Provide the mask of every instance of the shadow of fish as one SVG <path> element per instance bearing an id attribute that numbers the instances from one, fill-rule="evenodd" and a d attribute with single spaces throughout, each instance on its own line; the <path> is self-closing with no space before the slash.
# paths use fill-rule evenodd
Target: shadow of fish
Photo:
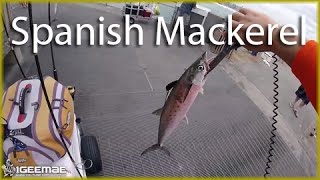
<path id="1" fill-rule="evenodd" d="M 153 112 L 153 114 L 160 115 L 160 121 L 158 133 L 158 142 L 150 147 L 143 151 L 141 155 L 143 155 L 149 152 L 159 149 L 163 151 L 170 156 L 170 152 L 163 146 L 163 143 L 178 126 L 180 122 L 184 119 L 188 122 L 187 113 L 197 96 L 199 92 L 203 94 L 203 86 L 206 80 L 206 75 L 209 70 L 209 64 L 207 60 L 207 53 L 205 52 L 187 69 L 179 79 L 170 83 L 166 87 L 167 93 L 166 100 L 163 107 Z"/>

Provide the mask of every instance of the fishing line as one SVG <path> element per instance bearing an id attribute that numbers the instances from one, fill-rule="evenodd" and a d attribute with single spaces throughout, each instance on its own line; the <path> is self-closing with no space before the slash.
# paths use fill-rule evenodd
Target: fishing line
<path id="1" fill-rule="evenodd" d="M 275 53 L 272 57 L 274 60 L 272 64 L 274 65 L 273 72 L 274 70 L 274 76 L 273 74 L 274 81 L 273 83 L 275 87 L 274 88 L 273 90 L 275 94 L 274 94 L 273 98 L 274 100 L 273 105 L 274 107 L 273 112 L 274 114 L 272 118 L 273 121 L 272 126 L 270 141 L 269 146 L 268 154 L 265 171 L 264 177 L 266 178 L 270 173 L 269 170 L 271 169 L 270 164 L 272 161 L 271 159 L 273 156 L 272 152 L 274 149 L 273 145 L 275 144 L 275 140 L 276 136 L 275 131 L 278 129 L 274 126 L 277 122 L 276 118 L 278 115 L 277 111 L 278 107 L 277 102 L 278 104 L 278 100 L 277 95 L 278 97 L 279 93 L 277 89 L 279 88 L 278 84 L 277 84 L 279 80 L 277 76 L 278 74 L 277 67 L 278 69 L 277 60 L 278 60 Z"/>
<path id="2" fill-rule="evenodd" d="M 274 83 L 274 88 L 273 90 L 275 94 L 274 94 L 273 98 L 274 100 L 273 105 L 274 107 L 273 112 L 274 114 L 272 118 L 273 121 L 271 126 L 272 126 L 271 134 L 268 153 L 265 171 L 264 175 L 265 179 L 270 173 L 269 170 L 271 169 L 270 164 L 272 161 L 271 159 L 274 155 L 271 153 L 274 151 L 274 147 L 276 135 L 275 132 L 277 129 L 274 125 L 278 122 L 276 118 L 278 116 L 277 109 L 278 111 L 278 106 L 277 104 L 279 100 L 278 99 L 279 92 L 278 91 L 279 86 L 278 83 L 279 79 L 278 78 L 278 65 L 277 63 L 278 59 L 275 53 L 272 57 L 274 60 L 272 64 L 274 65 L 273 72 L 274 70 L 274 74 L 273 76 L 274 80 L 273 85 Z M 209 70 L 207 74 L 215 68 L 224 58 L 227 54 L 231 52 L 231 50 L 239 47 L 241 46 L 237 43 L 236 43 L 232 45 L 225 45 L 220 53 L 215 57 L 208 60 L 210 62 L 209 66 Z"/>
<path id="3" fill-rule="evenodd" d="M 53 120 L 55 126 L 59 133 L 59 135 L 66 151 L 70 158 L 72 162 L 80 177 L 82 178 L 82 176 L 77 166 L 75 161 L 72 156 L 69 150 L 63 137 L 61 128 L 59 126 L 57 121 L 55 117 L 51 106 L 50 103 L 46 88 L 44 82 L 43 75 L 41 71 L 38 54 L 34 54 L 36 64 L 39 77 L 43 91 L 46 101 L 46 103 L 50 112 L 50 114 Z M 31 33 L 31 37 L 34 37 L 33 30 L 33 22 L 32 11 L 32 7 L 31 3 L 28 3 L 29 22 Z M 33 43 L 32 41 L 32 45 L 33 47 Z"/>
<path id="4" fill-rule="evenodd" d="M 23 77 L 26 78 L 26 76 L 22 68 L 17 56 L 13 45 L 11 41 L 11 38 L 10 38 L 8 30 L 5 24 L 5 22 L 3 18 L 2 18 L 4 29 L 9 42 L 9 44 L 11 48 L 13 54 L 16 62 L 18 66 Z"/>

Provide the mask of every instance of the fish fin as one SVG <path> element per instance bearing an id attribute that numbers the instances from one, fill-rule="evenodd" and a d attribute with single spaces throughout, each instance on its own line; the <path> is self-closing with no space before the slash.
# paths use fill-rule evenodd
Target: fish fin
<path id="1" fill-rule="evenodd" d="M 201 87 L 200 92 L 203 96 L 204 92 L 204 89 L 202 88 Z"/>
<path id="2" fill-rule="evenodd" d="M 166 147 L 162 146 L 160 146 L 160 150 L 164 151 L 170 158 L 171 156 L 171 155 L 169 151 Z"/>
<path id="3" fill-rule="evenodd" d="M 178 80 L 176 80 L 166 85 L 166 91 L 167 91 L 166 95 L 166 99 L 167 99 L 171 92 L 174 86 L 177 84 Z"/>
<path id="4" fill-rule="evenodd" d="M 200 57 L 202 61 L 206 62 L 207 60 L 207 51 L 205 51 Z"/>
<path id="5" fill-rule="evenodd" d="M 142 152 L 141 155 L 142 157 L 144 154 L 148 154 L 146 153 L 151 152 L 159 149 L 163 151 L 169 156 L 170 156 L 170 153 L 168 149 L 162 146 L 159 145 L 161 144 L 155 144 L 153 145 Z"/>
<path id="6" fill-rule="evenodd" d="M 186 123 L 187 124 L 188 124 L 188 120 L 189 121 L 187 116 L 186 114 L 184 118 Z"/>
<path id="7" fill-rule="evenodd" d="M 141 154 L 141 156 L 142 156 L 147 153 L 161 148 L 160 145 L 161 144 L 155 144 L 150 147 L 144 150 Z"/>
<path id="8" fill-rule="evenodd" d="M 160 108 L 152 112 L 152 114 L 160 116 L 163 110 L 163 108 Z"/>
<path id="9" fill-rule="evenodd" d="M 172 89 L 168 91 L 167 91 L 165 100 L 167 100 L 167 99 L 172 91 Z"/>
<path id="10" fill-rule="evenodd" d="M 166 85 L 166 90 L 167 92 L 171 90 L 176 84 L 178 81 L 179 80 L 176 80 Z"/>

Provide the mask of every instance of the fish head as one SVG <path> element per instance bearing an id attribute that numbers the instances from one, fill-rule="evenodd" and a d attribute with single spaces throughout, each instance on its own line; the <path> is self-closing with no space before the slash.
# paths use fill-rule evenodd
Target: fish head
<path id="1" fill-rule="evenodd" d="M 187 70 L 187 82 L 195 85 L 202 86 L 204 85 L 206 78 L 206 74 L 208 73 L 209 69 L 209 64 L 207 60 L 207 52 L 204 52 Z"/>

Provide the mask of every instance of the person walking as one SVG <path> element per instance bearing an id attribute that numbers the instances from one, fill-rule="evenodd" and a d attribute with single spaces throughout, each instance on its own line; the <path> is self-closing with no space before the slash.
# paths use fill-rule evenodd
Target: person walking
<path id="1" fill-rule="evenodd" d="M 291 107 L 297 119 L 298 115 L 298 109 L 300 109 L 304 106 L 308 104 L 311 101 L 308 98 L 306 93 L 305 90 L 301 84 L 295 93 L 296 95 L 296 97 L 293 103 L 290 103 L 290 107 Z M 297 104 L 300 99 L 301 101 L 297 106 Z"/>

